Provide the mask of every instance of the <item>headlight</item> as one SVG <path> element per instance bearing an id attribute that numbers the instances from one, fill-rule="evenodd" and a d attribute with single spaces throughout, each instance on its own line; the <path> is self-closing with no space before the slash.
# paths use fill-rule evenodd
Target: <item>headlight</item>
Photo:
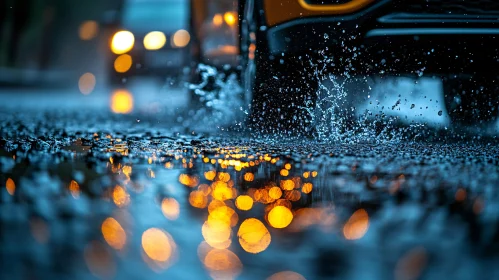
<path id="1" fill-rule="evenodd" d="M 172 46 L 180 48 L 184 47 L 189 43 L 190 39 L 190 35 L 188 31 L 184 30 L 179 30 L 173 35 L 172 42 Z"/>
<path id="2" fill-rule="evenodd" d="M 166 43 L 166 37 L 164 33 L 158 31 L 154 31 L 147 34 L 144 39 L 144 47 L 148 50 L 158 50 L 162 48 Z"/>
<path id="3" fill-rule="evenodd" d="M 129 51 L 133 48 L 135 41 L 134 35 L 131 32 L 127 31 L 118 31 L 113 37 L 111 44 L 111 50 L 116 54 L 123 54 Z"/>

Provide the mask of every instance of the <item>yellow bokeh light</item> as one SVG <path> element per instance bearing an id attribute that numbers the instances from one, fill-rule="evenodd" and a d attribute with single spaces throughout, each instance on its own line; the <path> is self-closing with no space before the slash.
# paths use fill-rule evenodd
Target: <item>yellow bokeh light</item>
<path id="1" fill-rule="evenodd" d="M 206 184 L 201 184 L 198 186 L 198 190 L 203 193 L 204 196 L 208 196 L 211 192 L 211 187 Z"/>
<path id="2" fill-rule="evenodd" d="M 79 89 L 82 94 L 87 95 L 91 93 L 95 88 L 96 83 L 96 79 L 94 75 L 91 73 L 84 73 L 79 79 L 78 85 Z"/>
<path id="3" fill-rule="evenodd" d="M 163 48 L 167 41 L 166 37 L 164 33 L 159 31 L 155 31 L 148 33 L 144 38 L 144 47 L 148 50 L 158 50 L 162 48 Z"/>
<path id="4" fill-rule="evenodd" d="M 308 194 L 311 192 L 313 188 L 313 184 L 311 183 L 304 183 L 302 187 L 302 191 L 303 193 Z"/>
<path id="5" fill-rule="evenodd" d="M 117 57 L 114 62 L 114 67 L 115 71 L 119 73 L 124 73 L 131 69 L 133 63 L 132 58 L 131 56 L 127 54 L 124 54 Z"/>
<path id="6" fill-rule="evenodd" d="M 108 217 L 102 224 L 101 228 L 102 234 L 106 242 L 113 248 L 117 250 L 121 250 L 126 243 L 127 238 L 125 230 L 121 226 L 118 221 L 111 217 Z"/>
<path id="7" fill-rule="evenodd" d="M 262 222 L 254 218 L 247 219 L 241 224 L 237 234 L 239 238 L 239 242 L 242 248 L 247 252 L 255 254 L 259 253 L 267 249 L 271 242 L 271 236 L 268 230 Z"/>
<path id="8" fill-rule="evenodd" d="M 179 48 L 187 46 L 190 41 L 190 35 L 188 31 L 184 30 L 179 30 L 173 34 L 172 43 L 174 47 L 179 47 Z"/>
<path id="9" fill-rule="evenodd" d="M 226 204 L 222 201 L 217 200 L 213 200 L 209 203 L 208 208 L 209 213 L 213 212 L 215 210 L 220 207 L 226 206 Z"/>
<path id="10" fill-rule="evenodd" d="M 368 213 L 364 209 L 360 209 L 355 212 L 352 215 L 344 226 L 343 229 L 343 233 L 346 239 L 350 240 L 354 240 L 362 238 L 366 233 L 368 229 L 369 225 L 369 220 Z"/>
<path id="11" fill-rule="evenodd" d="M 135 43 L 135 38 L 133 34 L 131 32 L 127 31 L 119 31 L 113 36 L 111 44 L 111 50 L 116 54 L 123 54 L 131 50 L 133 47 Z"/>
<path id="12" fill-rule="evenodd" d="M 207 253 L 204 259 L 202 260 L 204 265 L 210 273 L 213 279 L 233 279 L 237 277 L 240 273 L 242 269 L 242 264 L 237 255 L 230 251 L 225 249 L 210 249 Z"/>
<path id="13" fill-rule="evenodd" d="M 10 178 L 8 178 L 6 182 L 6 188 L 7 192 L 11 195 L 14 195 L 16 188 L 15 182 Z"/>
<path id="14" fill-rule="evenodd" d="M 195 187 L 198 185 L 199 181 L 199 180 L 196 176 L 185 174 L 181 174 L 179 177 L 179 182 L 184 185 L 190 187 Z"/>
<path id="15" fill-rule="evenodd" d="M 126 90 L 117 90 L 112 94 L 111 101 L 111 108 L 112 112 L 119 114 L 127 114 L 131 112 L 132 112 L 134 106 L 134 102 L 132 94 Z"/>
<path id="16" fill-rule="evenodd" d="M 143 255 L 144 259 L 149 266 L 154 269 L 166 269 L 172 262 L 176 252 L 176 245 L 172 237 L 166 232 L 160 229 L 156 228 L 150 228 L 142 234 L 141 242 L 143 251 L 146 255 Z"/>
<path id="17" fill-rule="evenodd" d="M 215 14 L 213 18 L 213 24 L 218 27 L 222 25 L 223 23 L 223 16 L 220 14 Z"/>
<path id="18" fill-rule="evenodd" d="M 284 271 L 273 274 L 266 280 L 307 280 L 301 274 L 291 271 Z"/>
<path id="19" fill-rule="evenodd" d="M 230 178 L 230 174 L 225 172 L 220 172 L 218 175 L 218 179 L 221 181 L 226 183 L 229 182 Z"/>
<path id="20" fill-rule="evenodd" d="M 235 12 L 226 12 L 224 15 L 224 19 L 226 23 L 230 26 L 232 26 L 236 24 L 237 20 L 237 13 Z"/>
<path id="21" fill-rule="evenodd" d="M 215 170 L 211 170 L 206 172 L 205 171 L 204 175 L 207 180 L 212 181 L 213 181 L 216 175 L 216 171 Z"/>
<path id="22" fill-rule="evenodd" d="M 132 172 L 132 167 L 127 165 L 125 165 L 124 167 L 123 165 L 122 171 L 125 176 L 129 179 L 130 179 L 130 176 Z"/>
<path id="23" fill-rule="evenodd" d="M 211 247 L 219 249 L 225 249 L 230 246 L 231 242 L 232 229 L 228 223 L 222 220 L 210 219 L 203 224 L 202 229 L 202 234 L 205 240 Z"/>
<path id="24" fill-rule="evenodd" d="M 180 206 L 178 202 L 173 198 L 164 198 L 161 204 L 161 208 L 164 215 L 167 219 L 172 220 L 176 220 L 179 216 L 180 210 Z"/>
<path id="25" fill-rule="evenodd" d="M 80 189 L 79 185 L 76 181 L 72 180 L 69 185 L 69 190 L 71 194 L 74 198 L 78 198 L 80 194 Z"/>
<path id="26" fill-rule="evenodd" d="M 268 221 L 271 226 L 275 228 L 284 228 L 288 226 L 291 222 L 293 219 L 293 215 L 291 211 L 291 210 L 284 206 L 275 206 L 268 214 Z"/>
<path id="27" fill-rule="evenodd" d="M 248 182 L 252 182 L 254 179 L 254 174 L 250 172 L 248 172 L 244 174 L 244 180 Z"/>
<path id="28" fill-rule="evenodd" d="M 280 175 L 283 176 L 288 176 L 289 175 L 289 171 L 286 169 L 281 169 L 280 171 Z"/>
<path id="29" fill-rule="evenodd" d="M 290 170 L 292 166 L 290 163 L 286 163 L 284 167 L 286 168 L 284 169 Z"/>
<path id="30" fill-rule="evenodd" d="M 82 23 L 79 28 L 79 35 L 80 39 L 85 41 L 90 40 L 96 37 L 99 31 L 99 26 L 97 22 L 92 20 L 90 20 Z"/>
<path id="31" fill-rule="evenodd" d="M 231 188 L 230 187 L 229 188 L 227 183 L 221 181 L 217 181 L 212 184 L 212 195 L 214 199 L 222 201 L 233 198 L 233 192 Z"/>
<path id="32" fill-rule="evenodd" d="M 282 180 L 280 183 L 282 189 L 285 190 L 293 190 L 295 187 L 295 182 L 294 184 L 293 180 Z"/>
<path id="33" fill-rule="evenodd" d="M 280 188 L 275 186 L 271 188 L 270 188 L 268 193 L 271 198 L 273 199 L 277 199 L 281 198 L 282 194 L 282 192 Z"/>
<path id="34" fill-rule="evenodd" d="M 236 207 L 241 210 L 246 211 L 250 210 L 253 206 L 253 200 L 250 196 L 246 195 L 242 195 L 238 196 L 235 202 L 236 203 Z"/>
<path id="35" fill-rule="evenodd" d="M 236 225 L 238 221 L 238 216 L 236 212 L 231 208 L 227 206 L 224 205 L 216 208 L 211 211 L 208 217 L 208 221 L 216 220 L 221 221 L 227 224 L 232 227 Z"/>
<path id="36" fill-rule="evenodd" d="M 189 198 L 189 202 L 193 207 L 198 208 L 204 208 L 207 206 L 208 200 L 207 198 L 202 191 L 194 191 L 190 193 Z"/>

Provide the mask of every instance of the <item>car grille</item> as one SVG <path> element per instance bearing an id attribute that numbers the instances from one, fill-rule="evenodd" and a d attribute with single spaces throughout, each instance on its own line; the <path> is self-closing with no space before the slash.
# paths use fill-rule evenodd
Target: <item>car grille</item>
<path id="1" fill-rule="evenodd" d="M 499 14 L 499 0 L 399 0 L 394 4 L 404 12 L 417 13 L 444 14 L 457 14 L 466 15 L 473 14 L 471 15 L 482 14 Z"/>

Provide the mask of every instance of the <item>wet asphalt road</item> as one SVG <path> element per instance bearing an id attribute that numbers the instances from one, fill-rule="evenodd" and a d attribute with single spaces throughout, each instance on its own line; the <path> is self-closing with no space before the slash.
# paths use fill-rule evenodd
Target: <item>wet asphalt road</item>
<path id="1" fill-rule="evenodd" d="M 202 133 L 187 126 L 185 120 L 164 112 L 151 115 L 115 115 L 106 110 L 75 107 L 46 111 L 15 106 L 0 110 L 0 279 L 7 279 L 267 279 L 499 279 L 499 239 L 499 146 L 495 137 L 451 137 L 438 131 L 415 138 L 402 137 L 341 142 L 317 141 L 313 139 L 284 139 L 278 136 L 239 132 L 224 133 L 219 129 Z M 193 126 L 202 127 L 202 123 L 190 122 Z"/>

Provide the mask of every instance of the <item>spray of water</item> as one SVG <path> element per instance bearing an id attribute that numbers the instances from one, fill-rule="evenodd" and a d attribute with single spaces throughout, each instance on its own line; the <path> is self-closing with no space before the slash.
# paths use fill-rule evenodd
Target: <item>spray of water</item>
<path id="1" fill-rule="evenodd" d="M 356 112 L 355 103 L 359 103 L 363 100 L 369 99 L 371 88 L 368 84 L 366 76 L 361 78 L 350 76 L 347 72 L 340 75 L 324 74 L 323 68 L 316 67 L 315 74 L 319 82 L 318 88 L 315 92 L 315 100 L 307 100 L 304 107 L 301 108 L 305 114 L 309 116 L 311 129 L 315 134 L 316 140 L 343 143 L 376 142 L 377 143 L 399 141 L 409 138 L 413 140 L 420 136 L 417 130 L 425 126 L 420 123 L 415 123 L 408 125 L 400 125 L 400 121 L 398 117 L 389 116 L 382 112 L 374 113 L 370 111 L 366 111 L 361 113 Z M 392 105 L 392 111 L 400 105 L 400 100 Z"/>
<path id="2" fill-rule="evenodd" d="M 188 88 L 194 92 L 196 98 L 198 98 L 201 104 L 194 114 L 193 119 L 197 122 L 202 123 L 203 126 L 215 126 L 224 129 L 228 127 L 241 127 L 244 117 L 244 106 L 243 90 L 238 80 L 236 73 L 227 73 L 220 71 L 215 67 L 203 64 L 199 64 L 197 70 L 201 78 L 198 84 L 188 84 Z"/>

